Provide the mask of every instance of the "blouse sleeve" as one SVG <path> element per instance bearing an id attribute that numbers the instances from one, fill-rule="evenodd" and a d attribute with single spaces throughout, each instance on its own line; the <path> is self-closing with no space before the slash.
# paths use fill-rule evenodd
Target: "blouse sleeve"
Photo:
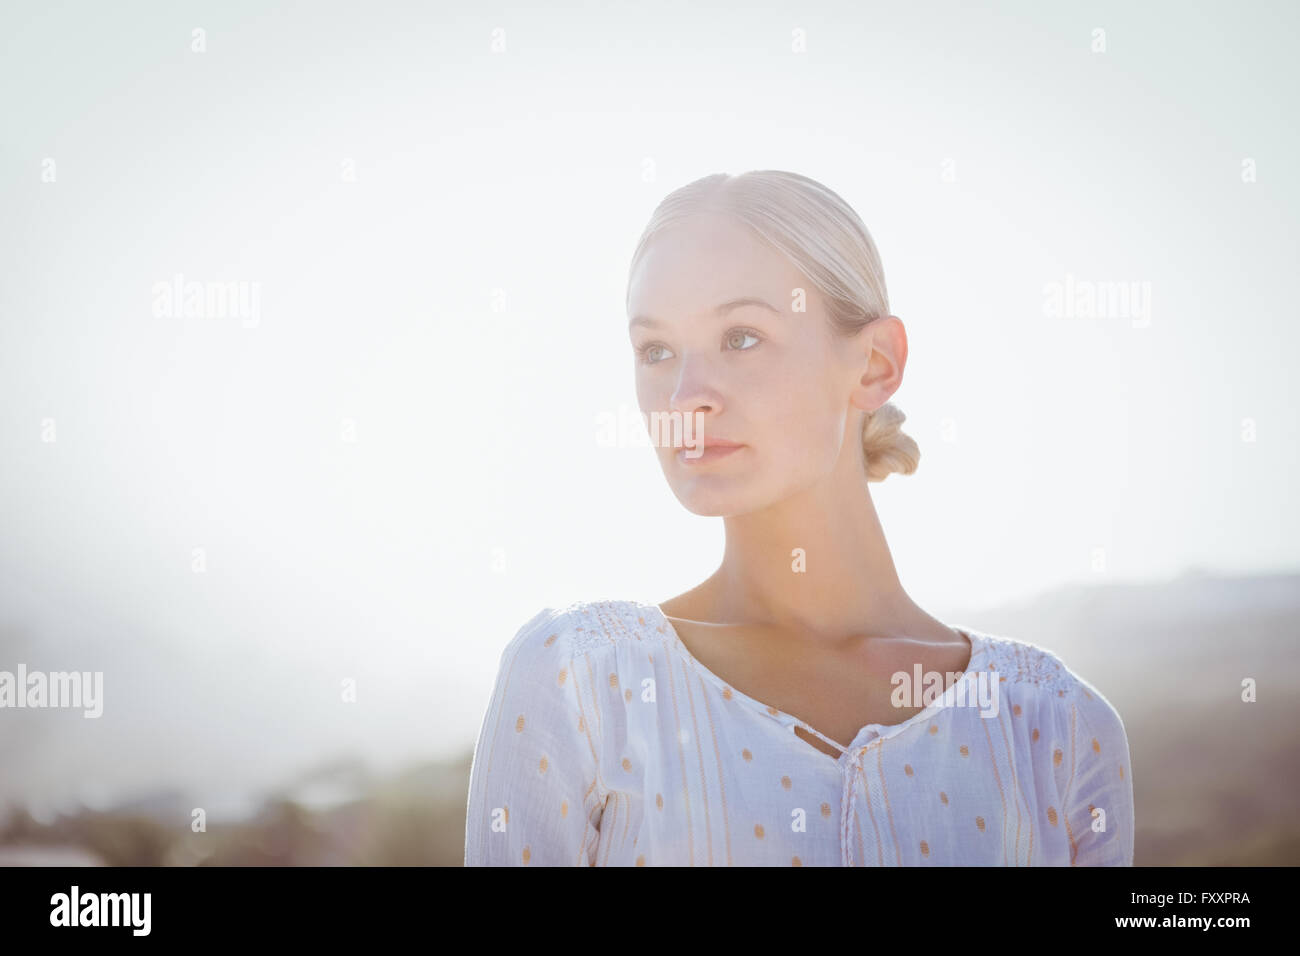
<path id="1" fill-rule="evenodd" d="M 1080 680 L 1071 742 L 1078 772 L 1067 810 L 1067 821 L 1076 844 L 1073 866 L 1133 866 L 1135 814 L 1128 741 L 1122 721 L 1117 711 L 1096 689 Z"/>
<path id="2" fill-rule="evenodd" d="M 590 711 L 591 693 L 572 656 L 564 616 L 547 607 L 522 626 L 502 652 L 494 688 L 472 757 L 467 813 L 464 862 L 466 866 L 561 866 L 594 865 L 604 802 L 607 795 L 599 777 L 595 743 L 584 706 Z"/>

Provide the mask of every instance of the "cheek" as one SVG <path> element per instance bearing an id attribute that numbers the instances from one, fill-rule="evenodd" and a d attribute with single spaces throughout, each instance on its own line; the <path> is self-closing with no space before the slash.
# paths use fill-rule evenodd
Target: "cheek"
<path id="1" fill-rule="evenodd" d="M 775 471 L 792 476 L 819 474 L 833 466 L 839 448 L 839 436 L 831 426 L 835 415 L 817 394 L 795 389 L 769 389 L 762 413 L 761 433 L 757 437 L 763 458 Z"/>
<path id="2" fill-rule="evenodd" d="M 657 388 L 648 380 L 638 375 L 635 385 L 635 390 L 638 406 L 644 419 L 650 412 L 663 412 L 667 409 L 668 396 L 659 394 Z"/>

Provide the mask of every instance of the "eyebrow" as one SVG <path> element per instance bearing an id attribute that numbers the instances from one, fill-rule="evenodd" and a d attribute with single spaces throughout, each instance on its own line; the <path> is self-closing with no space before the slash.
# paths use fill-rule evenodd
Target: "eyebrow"
<path id="1" fill-rule="evenodd" d="M 757 306 L 766 309 L 780 316 L 780 311 L 763 299 L 756 297 L 742 297 L 726 301 L 714 307 L 713 311 L 714 317 L 722 317 L 734 309 L 746 306 Z M 637 326 L 657 327 L 663 324 L 660 320 L 644 315 L 638 315 L 629 322 L 629 330 Z"/>

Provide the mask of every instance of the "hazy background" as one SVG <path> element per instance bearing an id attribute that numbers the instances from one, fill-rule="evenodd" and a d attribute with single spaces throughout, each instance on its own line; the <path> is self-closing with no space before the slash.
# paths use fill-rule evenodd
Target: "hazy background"
<path id="1" fill-rule="evenodd" d="M 425 3 L 0 3 L 0 669 L 103 671 L 104 716 L 92 721 L 70 710 L 0 710 L 0 861 L 43 851 L 108 862 L 460 862 L 467 766 L 503 646 L 536 610 L 584 599 L 665 600 L 706 578 L 720 560 L 721 522 L 688 514 L 670 493 L 650 448 L 600 442 L 600 415 L 636 416 L 624 301 L 629 256 L 654 205 L 673 188 L 711 172 L 781 167 L 817 178 L 852 202 L 874 235 L 910 348 L 905 384 L 894 397 L 923 453 L 918 473 L 871 486 L 905 587 L 936 617 L 1049 646 L 1112 699 L 1129 728 L 1142 862 L 1299 862 L 1297 722 L 1297 425 L 1289 366 L 1297 353 L 1297 6 L 1292 3 L 661 3 L 448 5 Z M 157 314 L 154 288 L 180 274 L 186 282 L 257 285 L 257 316 Z M 1066 283 L 1132 283 L 1151 294 L 1146 315 L 1054 316 L 1049 291 Z M 209 811 L 207 844 L 188 833 L 193 806 Z M 1261 679 L 1259 704 L 1239 703 L 1244 676 Z"/>

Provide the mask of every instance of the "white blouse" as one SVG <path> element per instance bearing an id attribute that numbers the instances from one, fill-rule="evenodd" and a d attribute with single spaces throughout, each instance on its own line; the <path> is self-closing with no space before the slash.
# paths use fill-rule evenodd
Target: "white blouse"
<path id="1" fill-rule="evenodd" d="M 507 644 L 474 752 L 467 806 L 465 865 L 714 866 L 1133 865 L 1134 809 L 1127 737 L 1119 715 L 1105 698 L 1046 649 L 959 626 L 972 642 L 972 658 L 963 676 L 924 709 L 896 725 L 869 724 L 844 748 L 794 716 L 734 690 L 692 656 L 658 606 L 630 601 L 601 601 L 540 610 Z M 793 734 L 796 725 L 843 751 L 835 759 Z M 971 705 L 978 683 L 990 687 L 996 676 L 996 709 Z"/>

